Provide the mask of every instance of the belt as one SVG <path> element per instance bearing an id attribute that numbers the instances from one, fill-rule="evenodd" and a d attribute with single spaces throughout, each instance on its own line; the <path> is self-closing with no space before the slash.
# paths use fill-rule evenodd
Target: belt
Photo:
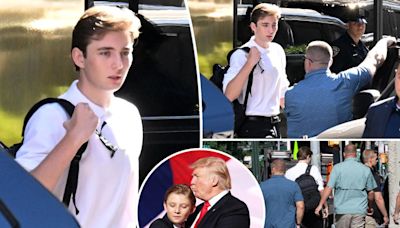
<path id="1" fill-rule="evenodd" d="M 280 115 L 277 115 L 269 117 L 263 116 L 246 116 L 246 119 L 252 121 L 268 121 L 273 124 L 281 122 L 281 120 L 279 116 Z"/>

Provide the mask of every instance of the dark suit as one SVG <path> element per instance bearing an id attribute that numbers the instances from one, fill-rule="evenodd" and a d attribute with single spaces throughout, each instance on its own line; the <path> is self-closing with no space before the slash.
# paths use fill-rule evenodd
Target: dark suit
<path id="1" fill-rule="evenodd" d="M 383 138 L 385 134 L 386 127 L 388 123 L 390 116 L 394 109 L 397 98 L 393 97 L 389 98 L 381 101 L 376 104 L 372 105 L 369 109 L 367 115 L 366 125 L 363 134 L 362 138 Z"/>
<path id="2" fill-rule="evenodd" d="M 232 196 L 230 192 L 220 199 L 214 206 L 210 208 L 198 225 L 198 228 L 246 228 L 250 226 L 250 219 L 248 207 L 245 203 L 233 196 Z M 191 226 L 203 206 L 204 203 L 196 207 L 196 211 L 188 218 L 187 223 L 187 227 Z"/>
<path id="3" fill-rule="evenodd" d="M 174 228 L 173 225 L 173 224 L 168 218 L 166 214 L 164 217 L 156 220 L 150 225 L 150 228 Z"/>

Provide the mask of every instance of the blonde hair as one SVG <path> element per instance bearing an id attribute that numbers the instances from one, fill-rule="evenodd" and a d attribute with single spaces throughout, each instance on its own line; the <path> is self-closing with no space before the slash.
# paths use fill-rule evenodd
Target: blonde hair
<path id="1" fill-rule="evenodd" d="M 259 4 L 253 8 L 250 18 L 251 20 L 250 22 L 257 24 L 257 21 L 267 16 L 275 16 L 278 20 L 281 16 L 281 10 L 279 6 L 273 4 L 265 3 L 261 3 Z"/>
<path id="2" fill-rule="evenodd" d="M 72 35 L 72 41 L 71 50 L 76 47 L 82 51 L 85 56 L 86 54 L 86 49 L 89 44 L 91 40 L 98 40 L 102 38 L 106 33 L 113 31 L 127 31 L 130 33 L 131 41 L 134 42 L 138 38 L 139 34 L 139 29 L 141 26 L 140 20 L 135 16 L 134 12 L 124 7 L 121 8 L 113 6 L 94 6 L 85 11 L 79 20 L 74 28 Z"/>
<path id="3" fill-rule="evenodd" d="M 231 189 L 231 180 L 230 176 L 229 171 L 224 160 L 220 158 L 214 157 L 206 157 L 198 160 L 189 166 L 193 169 L 200 168 L 206 168 L 210 171 L 209 172 L 215 175 L 219 178 L 218 186 L 223 190 L 227 190 Z"/>

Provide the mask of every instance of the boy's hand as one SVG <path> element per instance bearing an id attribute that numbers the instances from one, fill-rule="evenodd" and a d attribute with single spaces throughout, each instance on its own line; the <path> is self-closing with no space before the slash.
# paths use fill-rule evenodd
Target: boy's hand
<path id="1" fill-rule="evenodd" d="M 260 54 L 259 50 L 255 47 L 251 47 L 249 52 L 248 55 L 247 60 L 252 66 L 256 65 L 259 62 L 261 54 Z"/>
<path id="2" fill-rule="evenodd" d="M 67 134 L 71 135 L 74 139 L 78 140 L 77 142 L 81 145 L 88 140 L 95 130 L 99 121 L 97 116 L 92 110 L 87 103 L 78 103 L 75 108 L 74 112 L 70 120 L 65 121 L 63 125 L 66 130 L 67 130 Z"/>

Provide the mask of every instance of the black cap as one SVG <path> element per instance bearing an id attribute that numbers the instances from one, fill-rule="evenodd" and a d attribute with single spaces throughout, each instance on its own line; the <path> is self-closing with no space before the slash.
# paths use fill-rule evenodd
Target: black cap
<path id="1" fill-rule="evenodd" d="M 354 22 L 367 24 L 367 21 L 365 17 L 361 15 L 357 14 L 353 15 L 349 15 L 347 18 L 347 22 Z"/>

